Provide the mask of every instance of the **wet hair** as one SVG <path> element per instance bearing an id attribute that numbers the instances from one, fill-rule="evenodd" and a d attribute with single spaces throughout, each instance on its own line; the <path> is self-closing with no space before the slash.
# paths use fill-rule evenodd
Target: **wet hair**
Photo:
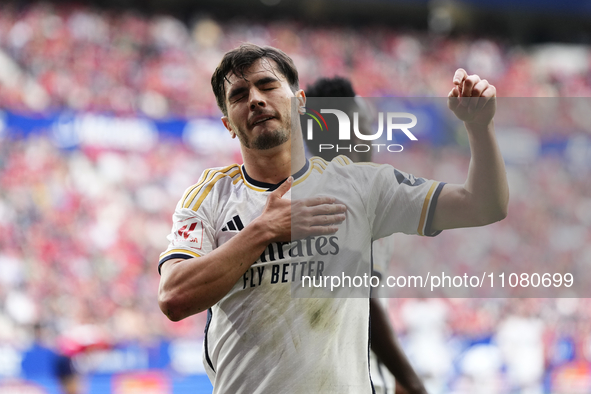
<path id="1" fill-rule="evenodd" d="M 292 91 L 296 92 L 299 88 L 299 81 L 298 72 L 292 59 L 279 49 L 268 46 L 259 46 L 251 43 L 247 43 L 226 53 L 218 66 L 214 72 L 211 79 L 212 88 L 215 96 L 217 104 L 223 114 L 227 116 L 225 83 L 232 74 L 242 78 L 245 78 L 244 72 L 258 60 L 264 58 L 272 60 L 275 62 L 277 70 L 285 77 Z"/>

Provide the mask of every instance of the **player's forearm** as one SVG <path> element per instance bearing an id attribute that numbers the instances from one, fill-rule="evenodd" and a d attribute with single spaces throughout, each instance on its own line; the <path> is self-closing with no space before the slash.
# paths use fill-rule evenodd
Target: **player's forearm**
<path id="1" fill-rule="evenodd" d="M 487 126 L 466 124 L 471 150 L 471 160 L 467 180 L 464 187 L 471 197 L 471 206 L 478 221 L 478 225 L 489 224 L 506 218 L 509 195 L 505 165 L 495 137 L 494 123 L 492 120 Z"/>
<path id="2" fill-rule="evenodd" d="M 396 370 L 399 371 L 394 374 L 397 382 L 400 386 L 404 388 L 405 392 L 409 394 L 427 394 L 426 388 L 424 386 L 422 382 L 408 361 L 405 354 L 402 353 L 399 359 L 399 365 Z"/>
<path id="3" fill-rule="evenodd" d="M 439 195 L 432 224 L 432 229 L 439 230 L 467 227 L 482 226 L 501 220 L 506 217 L 509 194 L 504 163 L 495 138 L 493 121 L 488 125 L 477 126 L 466 124 L 471 148 L 471 160 L 466 181 L 463 185 L 457 184 L 446 184 Z"/>
<path id="4" fill-rule="evenodd" d="M 170 320 L 177 321 L 203 311 L 215 304 L 227 294 L 239 279 L 260 256 L 272 239 L 270 232 L 260 221 L 255 220 L 226 243 L 204 256 L 185 260 L 180 259 L 165 262 L 161 268 L 161 277 L 159 291 L 159 304 L 162 311 Z"/>
<path id="5" fill-rule="evenodd" d="M 408 360 L 397 339 L 388 319 L 386 312 L 376 299 L 370 299 L 371 329 L 371 346 L 378 358 L 388 369 L 395 377 L 398 383 L 410 394 L 425 394 L 427 393 L 421 381 Z"/>
<path id="6" fill-rule="evenodd" d="M 377 342 L 374 347 L 372 343 L 372 348 L 378 357 L 394 376 L 398 384 L 404 388 L 408 394 L 426 394 L 427 392 L 420 379 L 408 361 L 405 354 L 399 347 L 395 338 L 392 338 L 392 344 L 384 346 L 378 346 Z"/>

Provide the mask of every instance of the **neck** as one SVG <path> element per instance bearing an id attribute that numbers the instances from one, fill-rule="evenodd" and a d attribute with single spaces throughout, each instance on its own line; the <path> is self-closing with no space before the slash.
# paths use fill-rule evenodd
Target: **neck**
<path id="1" fill-rule="evenodd" d="M 298 171 L 304 166 L 306 161 L 305 154 L 302 141 L 295 144 L 290 140 L 285 143 L 275 148 L 263 151 L 250 149 L 243 147 L 241 149 L 245 168 L 249 175 L 258 181 L 266 183 L 276 184 L 282 181 Z"/>

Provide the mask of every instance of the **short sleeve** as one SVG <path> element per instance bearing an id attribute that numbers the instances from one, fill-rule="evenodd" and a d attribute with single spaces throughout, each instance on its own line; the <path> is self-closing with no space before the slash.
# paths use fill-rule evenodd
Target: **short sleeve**
<path id="1" fill-rule="evenodd" d="M 434 231 L 431 226 L 437 202 L 438 197 L 443 187 L 444 183 L 414 176 L 396 169 L 388 164 L 377 167 L 375 176 L 371 178 L 373 183 L 370 188 L 371 194 L 368 199 L 370 203 L 368 207 L 373 218 L 372 229 L 374 239 L 382 238 L 396 232 L 429 236 L 435 236 L 441 231 Z"/>
<path id="2" fill-rule="evenodd" d="M 215 246 L 214 229 L 208 217 L 208 201 L 204 201 L 195 212 L 195 210 L 184 206 L 184 199 L 181 199 L 177 205 L 172 218 L 173 222 L 171 231 L 167 237 L 169 243 L 167 248 L 159 257 L 158 269 L 159 273 L 161 265 L 166 261 L 179 258 L 186 259 L 196 257 L 200 257 L 210 252 Z"/>

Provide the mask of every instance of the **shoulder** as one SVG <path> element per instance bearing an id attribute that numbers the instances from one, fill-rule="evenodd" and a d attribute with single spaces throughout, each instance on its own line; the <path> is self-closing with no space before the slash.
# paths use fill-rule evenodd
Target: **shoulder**
<path id="1" fill-rule="evenodd" d="M 211 193 L 213 189 L 222 189 L 236 185 L 236 183 L 242 179 L 242 173 L 239 164 L 233 164 L 225 167 L 219 167 L 206 169 L 202 174 L 198 182 L 192 185 L 186 189 L 179 203 L 182 208 L 197 210 L 205 198 Z"/>

